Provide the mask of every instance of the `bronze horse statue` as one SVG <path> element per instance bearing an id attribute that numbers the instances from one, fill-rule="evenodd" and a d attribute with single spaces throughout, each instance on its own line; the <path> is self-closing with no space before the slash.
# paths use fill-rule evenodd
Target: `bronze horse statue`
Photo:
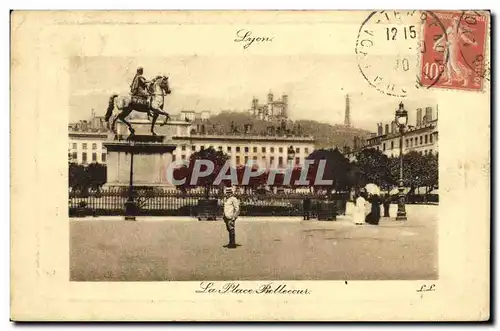
<path id="1" fill-rule="evenodd" d="M 141 103 L 134 96 L 113 94 L 109 99 L 109 103 L 105 117 L 105 121 L 108 123 L 108 127 L 115 135 L 115 141 L 118 137 L 116 127 L 116 121 L 119 119 L 127 125 L 131 136 L 135 135 L 135 131 L 131 125 L 125 118 L 133 111 L 148 113 L 148 118 L 152 115 L 151 128 L 151 134 L 155 136 L 154 127 L 159 116 L 160 115 L 165 115 L 165 120 L 161 125 L 161 126 L 165 125 L 170 117 L 168 113 L 163 110 L 165 96 L 171 93 L 167 76 L 156 76 L 149 84 L 147 88 L 149 95 L 147 102 Z M 119 110 L 116 114 L 112 114 L 115 109 Z"/>

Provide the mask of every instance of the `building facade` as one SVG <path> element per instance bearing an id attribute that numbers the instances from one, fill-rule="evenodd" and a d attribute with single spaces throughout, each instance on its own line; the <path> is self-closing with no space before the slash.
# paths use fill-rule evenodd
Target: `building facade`
<path id="1" fill-rule="evenodd" d="M 106 150 L 103 144 L 108 138 L 107 133 L 91 132 L 73 132 L 69 131 L 69 143 L 68 150 L 70 162 L 85 165 L 92 163 L 97 163 L 106 164 L 107 157 Z"/>
<path id="2" fill-rule="evenodd" d="M 197 120 L 201 121 L 205 121 L 206 120 L 211 116 L 211 112 L 207 110 L 198 111 L 190 110 L 181 110 L 178 115 L 173 115 L 171 116 L 173 120 L 187 121 L 192 122 Z"/>
<path id="3" fill-rule="evenodd" d="M 424 108 L 418 108 L 416 111 L 416 119 L 414 125 L 409 122 L 403 134 L 403 154 L 414 151 L 424 154 L 438 154 L 438 106 L 433 107 L 429 106 Z M 346 155 L 349 159 L 353 160 L 358 152 L 363 149 L 370 148 L 376 149 L 382 152 L 389 157 L 396 157 L 400 155 L 400 134 L 398 126 L 394 120 L 389 123 L 377 123 L 377 132 L 371 134 L 371 136 L 364 139 L 355 138 L 353 149 L 344 151 Z"/>
<path id="4" fill-rule="evenodd" d="M 170 121 L 164 126 L 159 126 L 155 128 L 157 134 L 166 136 L 168 140 L 177 146 L 173 153 L 173 161 L 188 160 L 192 153 L 210 147 L 222 151 L 229 155 L 232 166 L 244 165 L 250 160 L 265 163 L 267 167 L 278 167 L 286 165 L 290 156 L 290 146 L 294 150 L 293 163 L 297 165 L 303 165 L 306 157 L 314 151 L 315 138 L 308 136 L 300 136 L 280 134 L 272 135 L 258 135 L 241 133 L 235 134 L 207 134 L 197 129 L 197 124 L 180 120 L 181 121 Z M 105 148 L 103 144 L 112 138 L 106 129 L 96 132 L 89 126 L 85 126 L 69 130 L 69 154 L 70 162 L 86 165 L 94 162 L 106 164 L 107 157 Z M 150 134 L 150 122 L 146 119 L 134 119 L 129 120 L 136 130 L 136 134 Z M 128 129 L 124 123 L 117 122 L 117 134 L 128 135 Z"/>
<path id="5" fill-rule="evenodd" d="M 249 113 L 253 116 L 263 120 L 270 121 L 277 121 L 286 120 L 288 117 L 288 95 L 283 94 L 280 100 L 275 100 L 273 93 L 270 92 L 267 97 L 267 102 L 264 104 L 259 104 L 259 101 L 255 96 L 252 100 L 252 104 Z"/>
<path id="6" fill-rule="evenodd" d="M 232 166 L 245 165 L 250 160 L 257 161 L 261 164 L 263 163 L 269 168 L 274 168 L 281 167 L 287 164 L 289 159 L 292 155 L 289 151 L 290 147 L 293 148 L 293 162 L 296 165 L 303 165 L 305 159 L 314 149 L 314 139 L 311 137 L 290 137 L 242 135 L 212 135 L 192 134 L 189 136 L 180 136 L 172 137 L 177 146 L 173 156 L 173 161 L 188 160 L 192 153 L 211 147 L 228 155 Z"/>
<path id="7" fill-rule="evenodd" d="M 106 150 L 103 145 L 103 144 L 108 138 L 106 123 L 103 116 L 96 116 L 93 110 L 90 120 L 82 120 L 68 125 L 68 156 L 69 162 L 85 165 L 92 163 L 97 163 L 106 164 L 107 157 Z"/>

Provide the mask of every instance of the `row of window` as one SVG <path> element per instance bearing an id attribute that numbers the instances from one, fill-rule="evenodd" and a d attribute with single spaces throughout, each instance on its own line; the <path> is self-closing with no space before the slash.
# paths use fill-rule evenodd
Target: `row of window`
<path id="1" fill-rule="evenodd" d="M 86 143 L 80 143 L 82 144 L 82 148 L 83 150 L 87 150 L 88 148 L 88 144 Z M 92 150 L 97 150 L 97 143 L 92 143 Z M 72 143 L 72 149 L 76 150 L 77 148 L 77 143 Z"/>
<path id="2" fill-rule="evenodd" d="M 88 149 L 88 143 L 81 143 L 83 151 Z M 97 150 L 97 143 L 92 143 L 91 150 Z M 241 152 L 241 146 L 235 146 L 235 152 Z M 245 153 L 250 153 L 250 147 L 243 147 Z M 77 143 L 72 143 L 72 149 L 75 150 L 78 148 Z M 252 152 L 257 153 L 259 149 L 258 147 L 252 147 Z M 266 153 L 267 149 L 266 147 L 261 147 L 260 149 L 262 153 Z M 283 147 L 278 147 L 278 152 L 283 154 L 284 149 Z M 232 152 L 232 146 L 227 146 L 226 149 L 227 152 Z M 270 153 L 275 153 L 275 147 L 269 147 Z M 182 145 L 181 148 L 182 151 L 186 151 L 187 147 L 186 145 Z M 196 151 L 196 145 L 191 145 L 191 151 Z M 309 153 L 309 148 L 305 147 L 304 149 L 304 153 L 307 154 Z M 300 153 L 300 146 L 294 149 L 296 153 Z M 223 146 L 218 146 L 218 151 L 224 151 Z M 199 148 L 202 150 L 206 147 L 202 146 Z M 209 147 L 214 148 L 214 145 Z"/>
<path id="3" fill-rule="evenodd" d="M 420 151 L 417 152 L 423 155 L 432 154 L 433 152 L 433 150 L 431 149 L 428 150 Z M 379 146 L 376 146 L 377 151 L 381 150 Z M 395 156 L 394 153 L 391 153 L 391 157 L 394 157 Z"/>
<path id="4" fill-rule="evenodd" d="M 433 135 L 432 134 L 428 135 L 422 136 L 406 139 L 405 143 L 407 148 L 424 144 L 433 143 Z"/>
<path id="5" fill-rule="evenodd" d="M 87 163 L 88 161 L 88 157 L 87 152 L 82 152 L 82 163 Z M 93 152 L 91 156 L 92 160 L 90 161 L 95 162 L 99 162 L 98 159 L 98 153 Z M 101 153 L 101 158 L 100 162 L 105 163 L 106 161 L 106 157 L 107 157 L 106 153 Z M 72 156 L 72 159 L 76 161 L 77 159 L 77 152 L 73 152 L 71 156 Z"/>
<path id="6" fill-rule="evenodd" d="M 433 151 L 429 149 L 430 150 L 418 151 L 416 152 L 420 154 L 422 155 L 426 155 L 434 153 L 433 152 Z M 394 157 L 395 156 L 392 152 L 391 155 L 391 157 Z M 397 154 L 396 156 L 398 156 Z"/>
<path id="7" fill-rule="evenodd" d="M 269 165 L 274 165 L 283 166 L 285 165 L 284 158 L 280 156 L 279 158 L 278 156 L 278 162 L 276 165 L 275 160 L 276 160 L 274 156 L 270 156 L 269 161 Z M 238 165 L 242 165 L 240 156 L 236 156 L 236 162 L 234 162 Z M 247 164 L 249 160 L 249 156 L 244 156 L 244 163 L 242 164 Z M 300 157 L 295 157 L 295 161 L 294 159 L 296 165 L 300 164 Z M 266 157 L 262 155 L 261 159 L 264 163 L 266 161 Z M 258 161 L 258 160 L 257 156 L 253 156 L 252 159 L 254 161 Z"/>
<path id="8" fill-rule="evenodd" d="M 278 158 L 278 165 L 281 166 L 285 165 L 284 160 L 285 159 L 281 156 L 279 157 Z M 275 160 L 276 160 L 274 156 L 270 156 L 269 160 L 270 165 L 275 165 Z M 236 158 L 236 165 L 241 165 L 241 156 L 237 155 Z M 249 160 L 249 156 L 244 156 L 244 163 L 242 164 L 247 164 Z M 295 164 L 300 164 L 300 157 L 296 157 L 295 160 Z M 181 160 L 186 160 L 186 155 L 181 155 Z M 252 159 L 254 161 L 258 161 L 258 160 L 257 156 L 253 156 Z M 261 160 L 265 162 L 267 157 L 263 156 L 262 155 Z M 173 161 L 176 161 L 176 155 L 173 155 Z"/>
<path id="9" fill-rule="evenodd" d="M 431 134 L 427 135 L 427 134 L 422 136 L 411 138 L 407 138 L 405 142 L 405 144 L 406 148 L 425 144 L 432 143 L 433 143 L 433 135 Z M 390 143 L 390 149 L 394 149 L 395 145 L 393 140 Z M 382 148 L 384 152 L 386 149 L 386 143 L 383 143 L 383 144 Z"/>
<path id="10" fill-rule="evenodd" d="M 249 153 L 250 151 L 250 147 L 244 147 L 243 149 L 245 153 Z M 257 153 L 259 149 L 258 147 L 252 147 L 252 151 L 253 153 Z M 237 152 L 241 152 L 241 146 L 235 146 L 235 151 Z M 260 149 L 262 153 L 266 153 L 267 149 L 267 148 L 263 146 Z M 275 152 L 275 147 L 269 147 L 270 154 Z M 227 152 L 232 152 L 232 146 L 227 146 L 226 149 Z M 283 147 L 278 147 L 278 151 L 279 153 L 283 153 L 284 149 Z M 187 147 L 186 145 L 182 145 L 181 148 L 182 151 L 186 151 Z M 309 153 L 309 149 L 310 148 L 306 147 L 304 149 L 304 153 L 307 154 Z M 225 151 L 224 150 L 223 146 L 218 146 L 217 150 L 221 151 Z M 191 147 L 191 151 L 196 151 L 196 147 L 197 146 L 193 145 Z M 296 147 L 295 150 L 296 153 L 300 153 L 300 147 Z M 202 150 L 206 147 L 202 146 L 199 148 Z M 214 148 L 215 150 L 214 146 L 209 146 L 209 148 Z"/>

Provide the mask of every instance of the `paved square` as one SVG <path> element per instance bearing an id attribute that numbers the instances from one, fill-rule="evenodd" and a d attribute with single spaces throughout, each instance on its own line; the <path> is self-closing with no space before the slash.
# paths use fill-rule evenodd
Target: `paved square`
<path id="1" fill-rule="evenodd" d="M 409 220 L 403 223 L 390 219 L 382 219 L 379 226 L 366 225 L 358 226 L 352 224 L 349 216 L 343 216 L 336 222 L 301 221 L 297 218 L 265 219 L 254 218 L 237 221 L 236 240 L 240 246 L 232 251 L 223 247 L 228 238 L 223 221 L 207 222 L 156 219 L 143 221 L 109 221 L 92 219 L 84 220 L 70 220 L 71 247 L 70 260 L 70 273 L 72 281 L 135 281 L 254 280 L 364 280 L 385 279 L 390 280 L 437 279 L 437 216 L 438 206 L 411 206 L 407 206 Z"/>

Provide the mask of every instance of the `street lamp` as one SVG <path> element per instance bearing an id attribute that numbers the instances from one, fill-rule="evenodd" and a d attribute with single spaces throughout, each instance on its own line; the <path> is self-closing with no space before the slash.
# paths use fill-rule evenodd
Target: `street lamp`
<path id="1" fill-rule="evenodd" d="M 129 179 L 128 198 L 126 202 L 125 203 L 125 220 L 134 220 L 136 219 L 137 205 L 135 200 L 134 202 L 134 192 L 133 181 L 134 159 L 134 141 L 131 141 L 130 144 L 131 147 L 130 152 L 130 166 Z"/>
<path id="2" fill-rule="evenodd" d="M 405 205 L 404 183 L 403 178 L 403 138 L 404 130 L 407 124 L 408 120 L 408 112 L 404 108 L 403 102 L 400 102 L 399 109 L 396 110 L 395 117 L 396 122 L 399 128 L 400 136 L 399 144 L 400 150 L 400 169 L 399 182 L 398 207 L 396 220 L 407 220 Z"/>

